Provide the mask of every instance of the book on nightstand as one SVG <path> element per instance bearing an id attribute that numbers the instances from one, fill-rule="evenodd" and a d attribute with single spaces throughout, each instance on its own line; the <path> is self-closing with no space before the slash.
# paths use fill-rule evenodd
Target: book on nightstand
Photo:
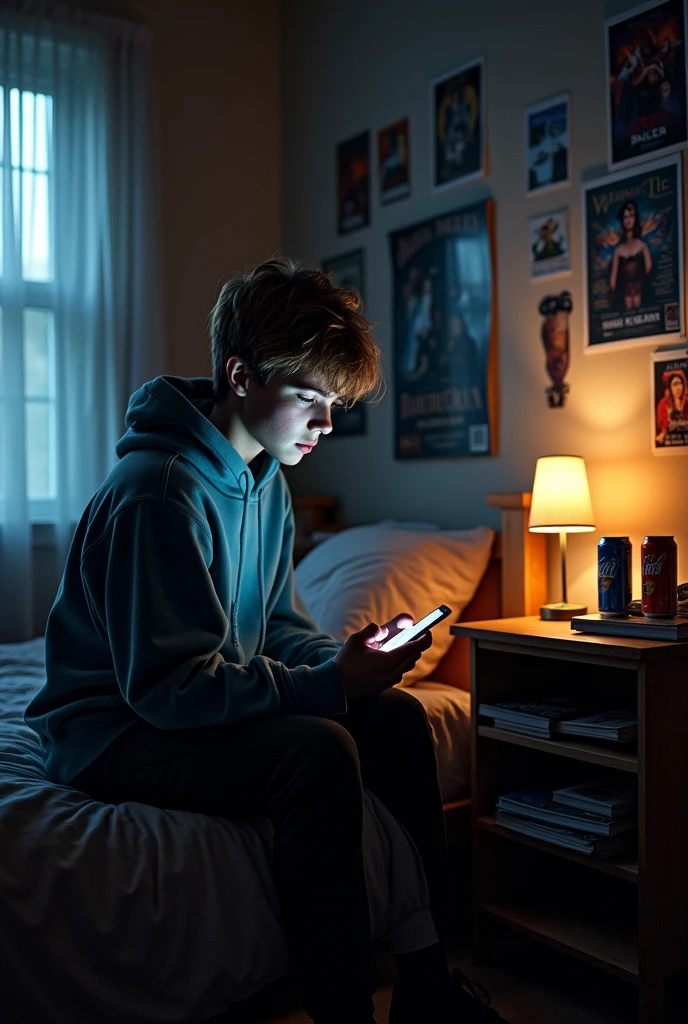
<path id="1" fill-rule="evenodd" d="M 600 614 L 589 614 L 580 616 L 574 616 L 571 620 L 571 629 L 575 631 L 593 633 L 602 635 L 632 637 L 659 640 L 688 640 L 688 617 L 684 616 L 662 619 L 653 619 L 631 615 L 612 619 L 602 618 Z"/>
<path id="2" fill-rule="evenodd" d="M 555 727 L 557 732 L 563 735 L 574 736 L 581 736 L 601 740 L 608 740 L 621 743 L 627 743 L 637 739 L 638 727 L 638 719 L 637 712 L 629 709 L 609 709 L 575 717 L 569 717 L 564 721 L 557 722 Z"/>
<path id="3" fill-rule="evenodd" d="M 583 714 L 588 709 L 574 704 L 567 698 L 551 698 L 547 702 L 531 701 L 499 701 L 481 702 L 478 707 L 479 715 L 494 718 L 494 727 L 538 738 L 550 738 L 555 730 L 559 720 Z"/>
<path id="4" fill-rule="evenodd" d="M 635 833 L 627 832 L 617 836 L 607 837 L 581 832 L 563 827 L 548 825 L 498 811 L 495 817 L 495 824 L 519 833 L 564 847 L 586 855 L 606 857 L 612 856 L 630 851 L 635 846 Z"/>
<path id="5" fill-rule="evenodd" d="M 522 817 L 549 825 L 577 830 L 589 834 L 610 837 L 637 827 L 636 816 L 630 813 L 622 817 L 610 817 L 591 811 L 553 801 L 551 790 L 540 788 L 527 788 L 500 796 L 497 802 L 497 810 L 512 816 Z"/>
<path id="6" fill-rule="evenodd" d="M 552 796 L 553 802 L 566 806 L 592 812 L 609 820 L 637 813 L 637 783 L 635 779 L 609 775 L 584 783 L 560 788 L 553 791 Z"/>

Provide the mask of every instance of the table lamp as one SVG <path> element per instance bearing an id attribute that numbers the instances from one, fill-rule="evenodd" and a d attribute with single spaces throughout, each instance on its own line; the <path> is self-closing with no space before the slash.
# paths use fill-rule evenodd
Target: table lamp
<path id="1" fill-rule="evenodd" d="M 568 603 L 566 565 L 568 533 L 590 532 L 594 530 L 592 508 L 585 463 L 582 457 L 572 456 L 549 456 L 537 459 L 534 479 L 528 529 L 533 532 L 548 533 L 559 533 L 562 581 L 562 603 L 546 604 L 540 608 L 541 618 L 551 620 L 569 620 L 575 615 L 586 614 L 587 606 Z"/>

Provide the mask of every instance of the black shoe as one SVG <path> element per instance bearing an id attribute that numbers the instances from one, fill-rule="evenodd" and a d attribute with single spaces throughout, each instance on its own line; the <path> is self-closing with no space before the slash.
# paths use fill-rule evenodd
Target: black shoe
<path id="1" fill-rule="evenodd" d="M 459 968 L 451 971 L 452 987 L 448 994 L 444 993 L 438 996 L 435 1006 L 426 1001 L 421 1004 L 414 1003 L 403 991 L 399 985 L 394 986 L 389 1011 L 389 1024 L 451 1024 L 508 1024 L 505 1020 L 490 1004 L 490 998 L 485 987 L 478 983 L 470 981 Z"/>
<path id="2" fill-rule="evenodd" d="M 453 992 L 457 1008 L 461 1015 L 459 1020 L 467 1022 L 485 1022 L 485 1024 L 508 1024 L 505 1020 L 491 1005 L 491 1000 L 486 988 L 482 984 L 470 980 L 458 967 L 451 971 L 454 991 Z"/>

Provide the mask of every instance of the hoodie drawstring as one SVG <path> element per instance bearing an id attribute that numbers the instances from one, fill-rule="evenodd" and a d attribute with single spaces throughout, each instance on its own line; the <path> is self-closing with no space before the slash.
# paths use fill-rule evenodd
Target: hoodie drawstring
<path id="1" fill-rule="evenodd" d="M 232 609 L 231 626 L 232 642 L 235 649 L 239 654 L 238 623 L 238 608 L 243 572 L 245 544 L 244 544 L 247 516 L 248 500 L 249 482 L 247 474 L 241 474 L 241 481 L 245 480 L 246 486 L 243 496 L 242 516 L 240 530 L 240 541 L 239 562 L 237 576 L 237 587 Z"/>
<path id="2" fill-rule="evenodd" d="M 262 652 L 266 637 L 266 609 L 264 593 L 263 549 L 262 512 L 262 489 L 258 495 L 258 577 L 261 614 L 260 631 L 258 645 L 258 652 Z"/>

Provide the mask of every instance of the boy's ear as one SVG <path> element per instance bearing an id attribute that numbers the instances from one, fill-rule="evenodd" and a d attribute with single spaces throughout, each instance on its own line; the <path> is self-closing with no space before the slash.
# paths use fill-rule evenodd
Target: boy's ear
<path id="1" fill-rule="evenodd" d="M 242 397 L 246 396 L 248 389 L 249 380 L 251 376 L 249 368 L 245 362 L 239 356 L 232 356 L 226 361 L 225 370 L 230 388 L 237 396 Z"/>

